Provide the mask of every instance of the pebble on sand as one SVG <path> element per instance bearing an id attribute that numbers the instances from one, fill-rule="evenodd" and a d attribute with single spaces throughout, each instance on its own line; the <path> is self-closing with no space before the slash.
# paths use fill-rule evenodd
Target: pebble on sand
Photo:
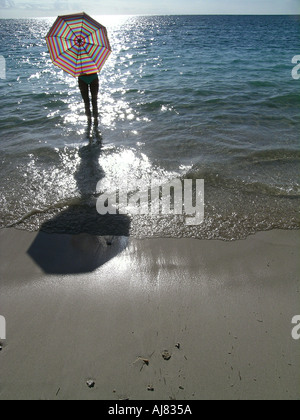
<path id="1" fill-rule="evenodd" d="M 89 388 L 94 388 L 95 386 L 95 381 L 91 380 L 88 380 L 86 383 Z"/>
<path id="2" fill-rule="evenodd" d="M 162 354 L 163 359 L 167 361 L 171 359 L 172 355 L 170 354 L 168 350 L 164 350 Z"/>

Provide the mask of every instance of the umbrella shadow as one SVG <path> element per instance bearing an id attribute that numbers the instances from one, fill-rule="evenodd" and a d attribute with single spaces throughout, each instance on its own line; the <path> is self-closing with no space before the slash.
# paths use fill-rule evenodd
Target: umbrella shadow
<path id="1" fill-rule="evenodd" d="M 96 128 L 91 136 L 90 126 L 86 135 L 90 143 L 79 150 L 80 162 L 78 169 L 74 175 L 80 195 L 79 201 L 43 224 L 39 232 L 27 252 L 32 259 L 48 274 L 82 274 L 94 271 L 121 253 L 128 245 L 130 226 L 130 217 L 123 215 L 99 215 L 96 209 L 96 184 L 106 176 L 98 161 L 102 152 L 102 135 Z"/>

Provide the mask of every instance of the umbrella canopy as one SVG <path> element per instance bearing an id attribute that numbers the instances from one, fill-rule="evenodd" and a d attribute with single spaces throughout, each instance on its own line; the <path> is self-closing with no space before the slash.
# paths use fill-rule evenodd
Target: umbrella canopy
<path id="1" fill-rule="evenodd" d="M 47 43 L 51 58 L 54 64 L 74 77 L 78 77 L 83 74 L 88 75 L 100 72 L 111 52 L 111 49 L 106 28 L 85 13 L 71 15 L 59 16 L 50 30 L 46 38 Z"/>

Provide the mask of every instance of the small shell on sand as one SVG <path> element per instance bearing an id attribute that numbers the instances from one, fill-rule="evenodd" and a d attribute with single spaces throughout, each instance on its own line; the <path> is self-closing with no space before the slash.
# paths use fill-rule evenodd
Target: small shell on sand
<path id="1" fill-rule="evenodd" d="M 170 354 L 168 350 L 164 350 L 162 354 L 163 359 L 167 361 L 171 359 L 172 355 Z"/>
<path id="2" fill-rule="evenodd" d="M 86 383 L 89 388 L 94 388 L 95 386 L 95 381 L 91 380 L 88 380 Z"/>

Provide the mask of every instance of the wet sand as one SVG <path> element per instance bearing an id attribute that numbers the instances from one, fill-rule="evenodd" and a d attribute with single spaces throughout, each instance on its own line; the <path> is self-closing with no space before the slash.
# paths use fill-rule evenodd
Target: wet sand
<path id="1" fill-rule="evenodd" d="M 0 315 L 5 316 L 7 325 L 7 338 L 1 341 L 3 347 L 0 353 L 0 399 L 66 400 L 71 399 L 131 400 L 276 399 L 300 399 L 300 342 L 292 339 L 292 318 L 300 313 L 299 286 L 299 231 L 276 231 L 260 233 L 245 240 L 231 243 L 185 239 L 160 239 L 138 240 L 121 237 L 100 238 L 87 235 L 74 236 L 37 234 L 7 229 L 0 231 Z"/>

